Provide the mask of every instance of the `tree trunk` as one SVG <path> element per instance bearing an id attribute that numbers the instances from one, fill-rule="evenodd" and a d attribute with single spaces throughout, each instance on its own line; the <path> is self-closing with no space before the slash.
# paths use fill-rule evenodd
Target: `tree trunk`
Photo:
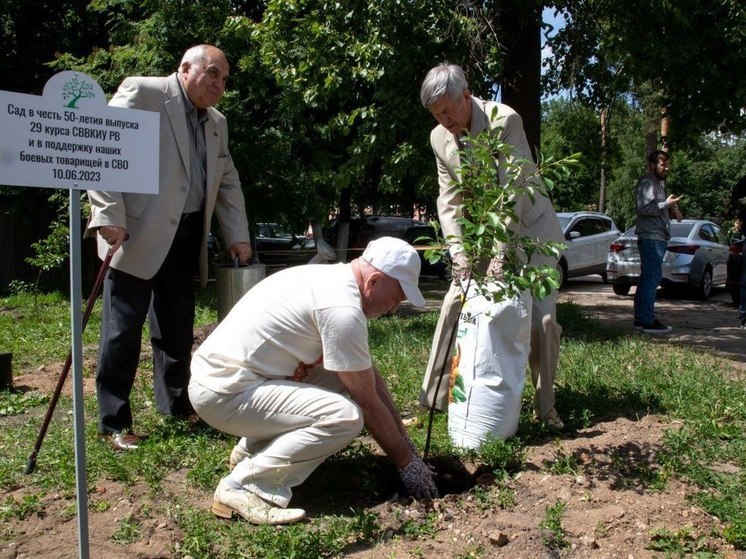
<path id="1" fill-rule="evenodd" d="M 501 102 L 510 106 L 522 117 L 524 128 L 530 148 L 535 160 L 540 143 L 541 107 L 541 38 L 540 33 L 541 7 L 533 2 L 521 3 L 516 2 L 506 5 L 500 15 L 500 25 L 507 47 L 503 72 L 500 79 Z"/>
<path id="2" fill-rule="evenodd" d="M 601 112 L 600 116 L 601 132 L 601 167 L 600 182 L 599 197 L 598 212 L 605 212 L 606 182 L 606 174 L 608 142 L 608 126 L 607 117 L 608 113 L 605 107 Z"/>

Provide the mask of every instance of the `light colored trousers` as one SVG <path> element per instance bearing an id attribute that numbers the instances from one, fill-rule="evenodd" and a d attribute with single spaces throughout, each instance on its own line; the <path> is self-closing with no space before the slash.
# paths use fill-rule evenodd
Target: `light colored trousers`
<path id="1" fill-rule="evenodd" d="M 200 417 L 211 426 L 224 432 L 245 438 L 245 446 L 252 455 L 239 463 L 228 477 L 259 496 L 282 507 L 287 507 L 292 495 L 292 487 L 299 485 L 327 458 L 347 446 L 362 430 L 364 423 L 363 414 L 357 404 L 342 394 L 343 388 L 336 373 L 318 367 L 311 371 L 303 383 L 288 380 L 260 379 L 246 391 L 234 394 L 217 393 L 193 381 L 189 385 L 189 395 L 193 406 Z"/>
<path id="2" fill-rule="evenodd" d="M 554 383 L 558 362 L 562 328 L 556 320 L 556 307 L 557 291 L 553 292 L 542 300 L 532 298 L 531 339 L 529 361 L 533 384 L 536 390 L 534 408 L 539 418 L 543 419 L 555 407 Z M 453 333 L 457 325 L 462 292 L 460 285 L 454 282 L 445 296 L 441 309 L 419 398 L 420 405 L 431 408 L 435 397 L 435 409 L 446 410 L 448 405 L 448 381 L 455 337 Z M 438 384 L 445 362 L 445 371 L 438 387 Z"/>

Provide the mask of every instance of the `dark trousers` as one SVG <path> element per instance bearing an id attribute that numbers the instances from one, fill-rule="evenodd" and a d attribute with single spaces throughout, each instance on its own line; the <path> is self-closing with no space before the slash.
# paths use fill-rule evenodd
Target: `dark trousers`
<path id="1" fill-rule="evenodd" d="M 149 321 L 153 354 L 153 380 L 157 411 L 167 414 L 185 415 L 191 412 L 187 389 L 189 383 L 195 300 L 194 276 L 198 266 L 198 257 L 202 239 L 202 213 L 183 215 L 168 255 L 153 278 L 145 280 L 111 268 L 105 280 L 100 344 L 96 380 L 100 419 L 98 432 L 105 433 L 118 432 L 132 428 L 132 414 L 129 399 L 136 373 L 140 355 L 142 330 L 146 316 Z"/>

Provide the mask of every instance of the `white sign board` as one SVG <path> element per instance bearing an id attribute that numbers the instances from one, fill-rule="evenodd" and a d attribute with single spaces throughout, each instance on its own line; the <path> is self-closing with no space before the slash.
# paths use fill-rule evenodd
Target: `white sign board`
<path id="1" fill-rule="evenodd" d="M 107 106 L 104 93 L 96 81 L 84 73 L 65 71 L 53 76 L 46 84 L 42 96 L 0 91 L 0 184 L 9 185 L 158 194 L 160 114 L 155 112 Z"/>

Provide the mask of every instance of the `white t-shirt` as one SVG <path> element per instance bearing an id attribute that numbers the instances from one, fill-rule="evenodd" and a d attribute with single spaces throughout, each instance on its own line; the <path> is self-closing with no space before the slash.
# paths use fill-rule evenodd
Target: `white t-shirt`
<path id="1" fill-rule="evenodd" d="M 237 302 L 230 312 L 193 355 L 191 369 L 192 380 L 209 389 L 221 393 L 236 393 L 263 379 L 292 377 L 299 365 L 313 366 L 323 356 L 322 366 L 329 371 L 361 371 L 372 367 L 368 344 L 367 320 L 362 311 L 360 293 L 351 266 L 347 264 L 295 266 L 276 273 L 257 284 Z"/>

